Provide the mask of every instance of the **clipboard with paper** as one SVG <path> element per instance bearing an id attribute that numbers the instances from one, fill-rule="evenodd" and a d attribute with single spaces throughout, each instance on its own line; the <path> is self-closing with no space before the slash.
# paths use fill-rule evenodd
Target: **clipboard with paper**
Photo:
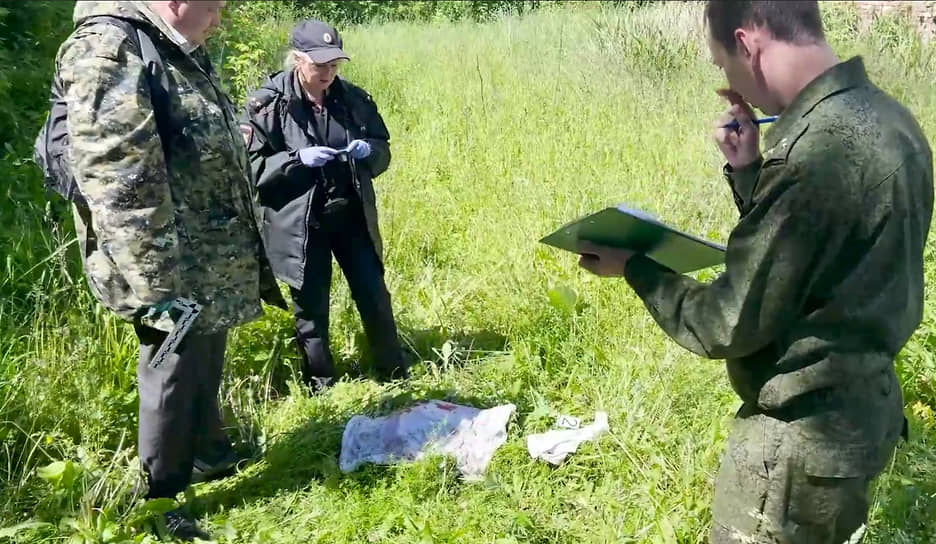
<path id="1" fill-rule="evenodd" d="M 578 241 L 583 240 L 601 245 L 635 251 L 678 273 L 691 272 L 725 263 L 725 246 L 678 230 L 639 210 L 622 205 L 607 208 L 564 225 L 554 232 L 543 238 L 539 242 L 577 254 Z"/>

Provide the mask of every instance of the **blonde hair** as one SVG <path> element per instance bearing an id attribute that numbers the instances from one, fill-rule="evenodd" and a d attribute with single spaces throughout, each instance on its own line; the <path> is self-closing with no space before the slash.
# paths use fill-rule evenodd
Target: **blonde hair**
<path id="1" fill-rule="evenodd" d="M 313 63 L 310 57 L 305 53 L 299 50 L 291 49 L 286 54 L 283 64 L 284 70 L 288 72 L 295 69 L 300 60 L 309 63 Z"/>

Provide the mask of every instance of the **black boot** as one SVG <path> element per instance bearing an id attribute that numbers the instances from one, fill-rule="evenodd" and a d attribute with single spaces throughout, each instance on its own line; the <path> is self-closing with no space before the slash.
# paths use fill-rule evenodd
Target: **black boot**
<path id="1" fill-rule="evenodd" d="M 324 392 L 335 384 L 335 380 L 333 377 L 327 377 L 309 376 L 303 378 L 303 381 L 309 389 L 310 395 L 315 395 Z"/>
<path id="2" fill-rule="evenodd" d="M 410 379 L 410 368 L 412 364 L 411 359 L 401 351 L 396 363 L 389 366 L 378 366 L 375 370 L 376 377 L 379 382 L 388 382 L 400 380 L 405 381 Z"/>
<path id="3" fill-rule="evenodd" d="M 233 448 L 228 448 L 225 452 L 219 455 L 208 458 L 200 458 L 197 455 L 193 461 L 191 483 L 198 483 L 210 481 L 228 476 L 235 472 L 240 462 L 247 460 L 243 457 L 239 456 Z"/>
<path id="4" fill-rule="evenodd" d="M 392 369 L 381 369 L 377 371 L 377 381 L 381 383 L 387 383 L 397 381 L 405 381 L 410 379 L 409 367 L 396 367 Z"/>
<path id="5" fill-rule="evenodd" d="M 188 542 L 194 541 L 195 537 L 204 540 L 211 540 L 210 535 L 199 527 L 196 523 L 179 509 L 176 509 L 164 514 L 165 525 L 169 536 L 176 539 Z"/>

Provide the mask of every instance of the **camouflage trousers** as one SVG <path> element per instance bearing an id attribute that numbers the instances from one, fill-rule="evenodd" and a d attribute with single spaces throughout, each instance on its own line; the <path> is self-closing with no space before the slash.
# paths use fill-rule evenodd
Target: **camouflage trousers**
<path id="1" fill-rule="evenodd" d="M 869 507 L 869 486 L 876 473 L 834 478 L 821 476 L 812 470 L 807 452 L 832 457 L 837 454 L 826 446 L 820 451 L 814 443 L 802 437 L 794 424 L 759 413 L 747 413 L 743 407 L 734 423 L 716 481 L 711 544 L 857 544 L 861 540 Z M 892 451 L 895 443 L 879 445 Z"/>

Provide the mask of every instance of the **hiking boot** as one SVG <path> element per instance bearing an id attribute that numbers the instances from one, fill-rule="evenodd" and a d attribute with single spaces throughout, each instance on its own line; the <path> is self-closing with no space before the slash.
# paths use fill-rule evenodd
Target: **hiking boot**
<path id="1" fill-rule="evenodd" d="M 376 377 L 379 382 L 385 383 L 399 380 L 406 381 L 411 378 L 410 368 L 420 360 L 418 354 L 413 351 L 406 349 L 400 349 L 398 358 L 392 366 L 386 367 L 377 367 L 375 370 Z"/>
<path id="2" fill-rule="evenodd" d="M 400 380 L 405 381 L 410 379 L 410 365 L 406 364 L 402 364 L 389 368 L 379 368 L 376 370 L 377 380 L 382 383 L 390 382 Z"/>
<path id="3" fill-rule="evenodd" d="M 335 384 L 335 377 L 323 377 L 313 376 L 303 380 L 305 384 L 309 389 L 309 392 L 311 396 L 324 392 Z"/>
<path id="4" fill-rule="evenodd" d="M 168 535 L 176 539 L 188 542 L 194 541 L 195 537 L 202 540 L 211 540 L 210 535 L 199 527 L 193 520 L 183 513 L 181 509 L 176 509 L 163 514 Z"/>
<path id="5" fill-rule="evenodd" d="M 233 448 L 228 448 L 225 453 L 218 458 L 213 460 L 208 460 L 197 457 L 193 460 L 191 483 L 200 483 L 214 480 L 228 476 L 235 472 L 238 464 L 245 459 L 237 454 Z"/>

